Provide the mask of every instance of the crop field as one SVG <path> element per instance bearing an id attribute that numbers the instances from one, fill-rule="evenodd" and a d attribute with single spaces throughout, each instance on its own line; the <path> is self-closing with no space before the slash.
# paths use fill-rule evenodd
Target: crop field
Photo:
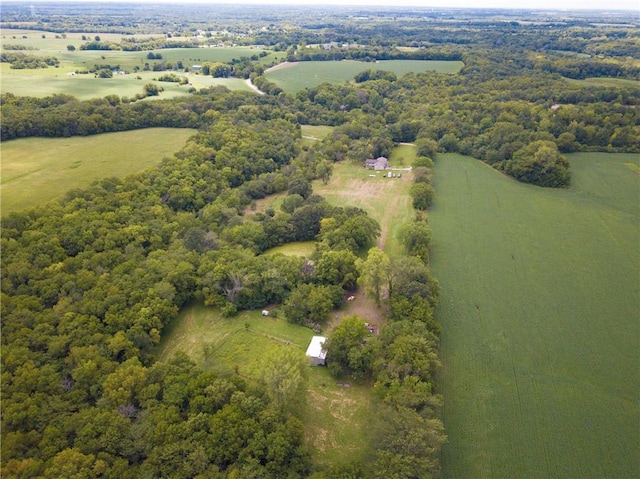
<path id="1" fill-rule="evenodd" d="M 442 73 L 458 73 L 463 66 L 462 62 L 456 61 L 401 60 L 385 60 L 372 63 L 344 60 L 346 61 L 327 62 L 313 61 L 284 64 L 266 73 L 266 77 L 275 83 L 286 92 L 294 93 L 308 87 L 313 87 L 325 83 L 341 83 L 352 81 L 357 73 L 368 69 L 377 70 L 392 71 L 399 77 L 410 72 L 419 73 L 427 71 L 434 71 Z"/>
<path id="2" fill-rule="evenodd" d="M 197 131 L 188 129 L 150 128 L 125 132 L 109 133 L 84 137 L 62 138 L 30 138 L 7 141 L 2 144 L 1 180 L 0 189 L 3 215 L 13 211 L 23 210 L 62 196 L 70 189 L 88 187 L 94 180 L 114 176 L 121 177 L 159 163 L 163 158 L 172 154 L 182 148 L 188 138 Z"/>
<path id="3" fill-rule="evenodd" d="M 636 478 L 640 467 L 640 437 L 638 433 L 640 374 L 638 311 L 640 303 L 640 185 L 637 155 L 593 153 L 570 155 L 573 177 L 571 189 L 551 190 L 515 182 L 474 159 L 452 154 L 442 155 L 435 165 L 435 200 L 429 217 L 433 231 L 432 268 L 442 287 L 437 315 L 442 325 L 440 386 L 444 399 L 444 421 L 449 440 L 443 451 L 444 478 Z"/>
<path id="4" fill-rule="evenodd" d="M 159 360 L 165 360 L 178 351 L 186 352 L 199 366 L 225 376 L 238 374 L 249 380 L 256 380 L 259 376 L 261 366 L 269 353 L 278 348 L 295 347 L 305 350 L 314 333 L 310 329 L 291 324 L 280 318 L 264 317 L 257 311 L 241 313 L 233 318 L 223 318 L 217 309 L 195 304 L 184 309 L 177 320 L 169 326 L 159 347 Z M 338 385 L 325 367 L 309 367 L 309 387 L 308 400 L 302 415 L 305 424 L 307 440 L 315 462 L 322 465 L 335 465 L 345 463 L 362 456 L 367 446 L 366 424 L 371 410 L 368 388 L 357 384 Z"/>

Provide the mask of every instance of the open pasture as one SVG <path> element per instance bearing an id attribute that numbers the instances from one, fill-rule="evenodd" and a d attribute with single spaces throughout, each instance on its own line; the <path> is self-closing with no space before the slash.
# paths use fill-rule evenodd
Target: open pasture
<path id="1" fill-rule="evenodd" d="M 392 71 L 399 77 L 410 72 L 419 73 L 427 71 L 434 71 L 444 73 L 457 73 L 463 66 L 462 62 L 456 61 L 399 60 L 385 60 L 374 62 L 364 62 L 345 60 L 344 61 L 328 62 L 314 61 L 290 63 L 283 67 L 274 69 L 266 73 L 266 77 L 275 83 L 287 93 L 294 93 L 308 87 L 313 87 L 325 83 L 341 83 L 352 81 L 356 74 L 368 69 L 377 70 Z"/>
<path id="2" fill-rule="evenodd" d="M 334 127 L 330 126 L 318 125 L 301 125 L 301 134 L 303 138 L 307 138 L 313 140 L 321 140 L 328 136 L 333 131 Z"/>
<path id="3" fill-rule="evenodd" d="M 288 323 L 283 318 L 263 317 L 258 311 L 244 312 L 233 318 L 223 318 L 217 309 L 207 307 L 201 304 L 194 304 L 184 309 L 177 320 L 166 329 L 159 347 L 159 360 L 166 360 L 179 350 L 185 352 L 200 366 L 223 376 L 238 374 L 250 381 L 258 379 L 265 359 L 274 349 L 298 347 L 304 351 L 314 333 L 310 329 Z M 305 435 L 315 463 L 322 465 L 338 465 L 363 456 L 368 444 L 366 431 L 367 419 L 371 412 L 368 387 L 352 384 L 347 387 L 338 385 L 325 367 L 310 367 L 307 402 L 301 415 L 305 425 Z"/>
<path id="4" fill-rule="evenodd" d="M 179 150 L 196 130 L 188 129 L 150 128 L 125 132 L 109 133 L 84 137 L 60 138 L 33 138 L 19 139 L 3 142 L 2 147 L 1 179 L 0 190 L 3 215 L 13 211 L 23 210 L 62 196 L 70 189 L 88 187 L 93 181 L 103 178 L 116 176 L 121 177 L 158 163 L 164 158 Z"/>
<path id="5" fill-rule="evenodd" d="M 105 79 L 97 78 L 92 74 L 82 75 L 71 75 L 71 70 L 66 72 L 61 69 L 27 70 L 10 70 L 8 64 L 1 64 L 0 71 L 2 78 L 2 93 L 12 93 L 18 96 L 24 96 L 43 97 L 55 94 L 64 94 L 71 95 L 80 100 L 87 100 L 93 98 L 102 98 L 109 95 L 132 98 L 137 94 L 143 93 L 143 86 L 148 83 L 155 83 L 164 89 L 159 96 L 149 97 L 143 100 L 166 99 L 189 94 L 187 89 L 194 87 L 198 89 L 220 84 L 232 90 L 252 91 L 242 79 L 232 78 L 218 78 L 190 73 L 175 73 L 179 76 L 185 76 L 189 79 L 190 85 L 181 85 L 177 83 L 156 81 L 163 72 L 139 72 L 134 74 L 120 75 Z"/>
<path id="6" fill-rule="evenodd" d="M 592 153 L 570 155 L 573 179 L 569 190 L 546 189 L 519 183 L 473 159 L 453 154 L 441 155 L 435 166 L 435 198 L 429 219 L 433 231 L 432 268 L 442 287 L 437 315 L 442 325 L 440 389 L 444 397 L 444 420 L 449 440 L 443 450 L 444 478 L 624 478 L 637 476 L 640 466 L 638 425 L 640 380 L 638 309 L 640 302 L 640 185 L 637 155 Z"/>

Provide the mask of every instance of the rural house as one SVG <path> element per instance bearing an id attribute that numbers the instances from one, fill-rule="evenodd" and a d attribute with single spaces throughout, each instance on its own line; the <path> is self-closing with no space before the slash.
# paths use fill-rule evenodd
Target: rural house
<path id="1" fill-rule="evenodd" d="M 384 170 L 388 168 L 388 159 L 384 157 L 379 157 L 376 159 L 366 159 L 365 162 L 365 168 L 369 169 L 373 169 L 377 171 L 382 170 Z"/>
<path id="2" fill-rule="evenodd" d="M 326 338 L 322 336 L 313 336 L 305 354 L 309 359 L 312 365 L 326 365 L 326 350 L 323 349 L 323 345 L 326 340 Z"/>

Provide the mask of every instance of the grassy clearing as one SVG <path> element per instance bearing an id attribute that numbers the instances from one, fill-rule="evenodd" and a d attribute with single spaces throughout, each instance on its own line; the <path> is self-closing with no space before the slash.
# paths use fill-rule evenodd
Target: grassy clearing
<path id="1" fill-rule="evenodd" d="M 352 80 L 356 74 L 367 69 L 391 71 L 400 76 L 410 72 L 419 73 L 427 71 L 435 71 L 443 73 L 458 73 L 463 66 L 462 62 L 456 61 L 399 60 L 385 60 L 372 63 L 345 60 L 337 62 L 327 62 L 315 61 L 291 63 L 285 68 L 274 69 L 266 74 L 267 78 L 275 83 L 288 93 L 294 93 L 308 87 L 312 87 L 325 83 L 341 83 Z"/>
<path id="2" fill-rule="evenodd" d="M 223 376 L 238 374 L 249 380 L 257 379 L 266 356 L 276 349 L 288 347 L 298 347 L 305 350 L 314 333 L 309 329 L 287 323 L 283 318 L 264 317 L 258 312 L 243 312 L 233 318 L 223 318 L 218 310 L 195 304 L 182 311 L 178 319 L 166 329 L 159 347 L 159 360 L 166 360 L 178 351 L 184 351 L 198 364 Z M 307 404 L 302 414 L 305 425 L 307 440 L 316 463 L 322 465 L 333 465 L 347 463 L 364 455 L 367 444 L 366 426 L 371 410 L 368 387 L 353 384 L 347 388 L 339 386 L 324 367 L 309 367 L 310 380 Z"/>
<path id="3" fill-rule="evenodd" d="M 595 78 L 587 78 L 583 80 L 579 80 L 567 78 L 564 79 L 571 84 L 587 87 L 591 86 L 614 87 L 629 87 L 640 88 L 640 81 L 628 79 L 616 78 L 599 77 Z"/>
<path id="4" fill-rule="evenodd" d="M 92 181 L 102 178 L 115 176 L 121 177 L 158 163 L 165 157 L 179 150 L 196 130 L 185 129 L 152 128 L 140 130 L 97 135 L 85 137 L 61 138 L 33 138 L 10 140 L 2 144 L 1 182 L 0 189 L 2 205 L 2 214 L 29 208 L 62 196 L 70 189 L 88 187 Z"/>
<path id="5" fill-rule="evenodd" d="M 354 206 L 364 209 L 370 216 L 378 221 L 381 227 L 381 234 L 378 244 L 389 256 L 398 256 L 404 254 L 404 250 L 399 241 L 397 236 L 399 228 L 413 219 L 414 211 L 412 207 L 409 189 L 412 183 L 412 175 L 410 171 L 400 171 L 403 178 L 383 178 L 384 172 L 376 172 L 364 169 L 362 165 L 348 162 L 334 163 L 334 173 L 329 183 L 325 185 L 320 181 L 315 181 L 313 185 L 314 193 L 321 195 L 330 203 L 339 206 Z M 263 212 L 270 207 L 279 210 L 282 200 L 287 193 L 279 193 L 257 201 L 255 211 Z M 405 158 L 410 158 L 413 146 L 399 146 L 394 149 L 391 164 L 395 168 L 408 167 L 409 161 L 402 161 L 403 165 L 399 164 L 396 151 L 404 152 Z"/>
<path id="6" fill-rule="evenodd" d="M 308 138 L 313 140 L 317 140 L 322 139 L 328 136 L 333 131 L 334 127 L 321 125 L 301 125 L 301 133 L 304 138 Z"/>
<path id="7" fill-rule="evenodd" d="M 442 285 L 441 300 L 437 313 L 443 328 L 441 347 L 443 366 L 440 384 L 445 401 L 444 418 L 449 440 L 443 451 L 444 477 L 503 478 L 634 477 L 640 469 L 638 432 L 640 373 L 638 350 L 638 306 L 640 302 L 640 224 L 640 191 L 638 177 L 626 163 L 638 165 L 637 155 L 570 154 L 574 183 L 568 190 L 551 190 L 515 182 L 473 159 L 455 155 L 443 155 L 436 164 L 436 200 L 429 217 L 433 232 L 432 269 Z"/>
<path id="8" fill-rule="evenodd" d="M 315 250 L 315 242 L 311 241 L 306 241 L 304 242 L 296 242 L 290 243 L 272 248 L 264 252 L 265 255 L 281 253 L 282 254 L 293 256 L 310 257 Z"/>

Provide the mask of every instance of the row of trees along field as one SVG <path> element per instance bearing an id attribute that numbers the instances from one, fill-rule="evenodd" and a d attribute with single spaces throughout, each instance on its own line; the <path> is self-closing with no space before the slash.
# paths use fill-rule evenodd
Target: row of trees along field
<path id="1" fill-rule="evenodd" d="M 283 118 L 283 110 L 248 94 L 243 98 L 254 106 L 250 116 L 245 108 L 228 108 L 237 94 L 218 91 L 201 97 L 210 104 L 207 114 L 215 120 L 172 158 L 153 169 L 119 180 L 112 177 L 67 194 L 65 198 L 22 213 L 13 213 L 2 219 L 3 414 L 2 469 L 4 477 L 217 477 L 304 477 L 314 470 L 304 446 L 301 422 L 280 406 L 263 386 L 237 378 L 223 379 L 201 371 L 184 355 L 163 363 L 154 363 L 154 350 L 166 325 L 175 318 L 181 306 L 194 299 L 220 306 L 225 314 L 281 302 L 290 320 L 314 326 L 343 301 L 345 289 L 354 288 L 361 275 L 370 279 L 373 254 L 360 266 L 355 253 L 367 248 L 379 234 L 379 226 L 360 209 L 333 207 L 312 192 L 310 179 L 331 176 L 332 139 L 301 151 L 294 145 L 300 133 L 297 125 Z M 417 470 L 421 477 L 436 471 L 443 426 L 432 416 L 436 404 L 430 375 L 437 362 L 433 306 L 438 288 L 426 269 L 409 261 L 385 267 L 392 294 L 392 316 L 400 323 L 384 335 L 378 349 L 363 356 L 359 373 L 379 376 L 381 407 L 389 408 L 379 426 L 379 437 L 397 437 L 371 449 L 372 467 L 358 463 L 325 477 L 357 470 L 360 477 L 382 477 L 401 462 L 408 478 Z M 271 246 L 299 240 L 319 241 L 313 261 L 280 255 L 259 255 Z M 389 355 L 402 354 L 410 361 L 414 354 L 429 361 L 416 373 L 378 372 Z M 251 201 L 282 190 L 288 192 L 281 210 L 243 216 Z M 417 333 L 424 337 L 416 351 L 392 345 L 396 338 L 415 338 Z M 409 451 L 401 445 L 407 428 L 419 433 Z M 342 132 L 345 149 L 365 139 L 351 140 Z"/>

